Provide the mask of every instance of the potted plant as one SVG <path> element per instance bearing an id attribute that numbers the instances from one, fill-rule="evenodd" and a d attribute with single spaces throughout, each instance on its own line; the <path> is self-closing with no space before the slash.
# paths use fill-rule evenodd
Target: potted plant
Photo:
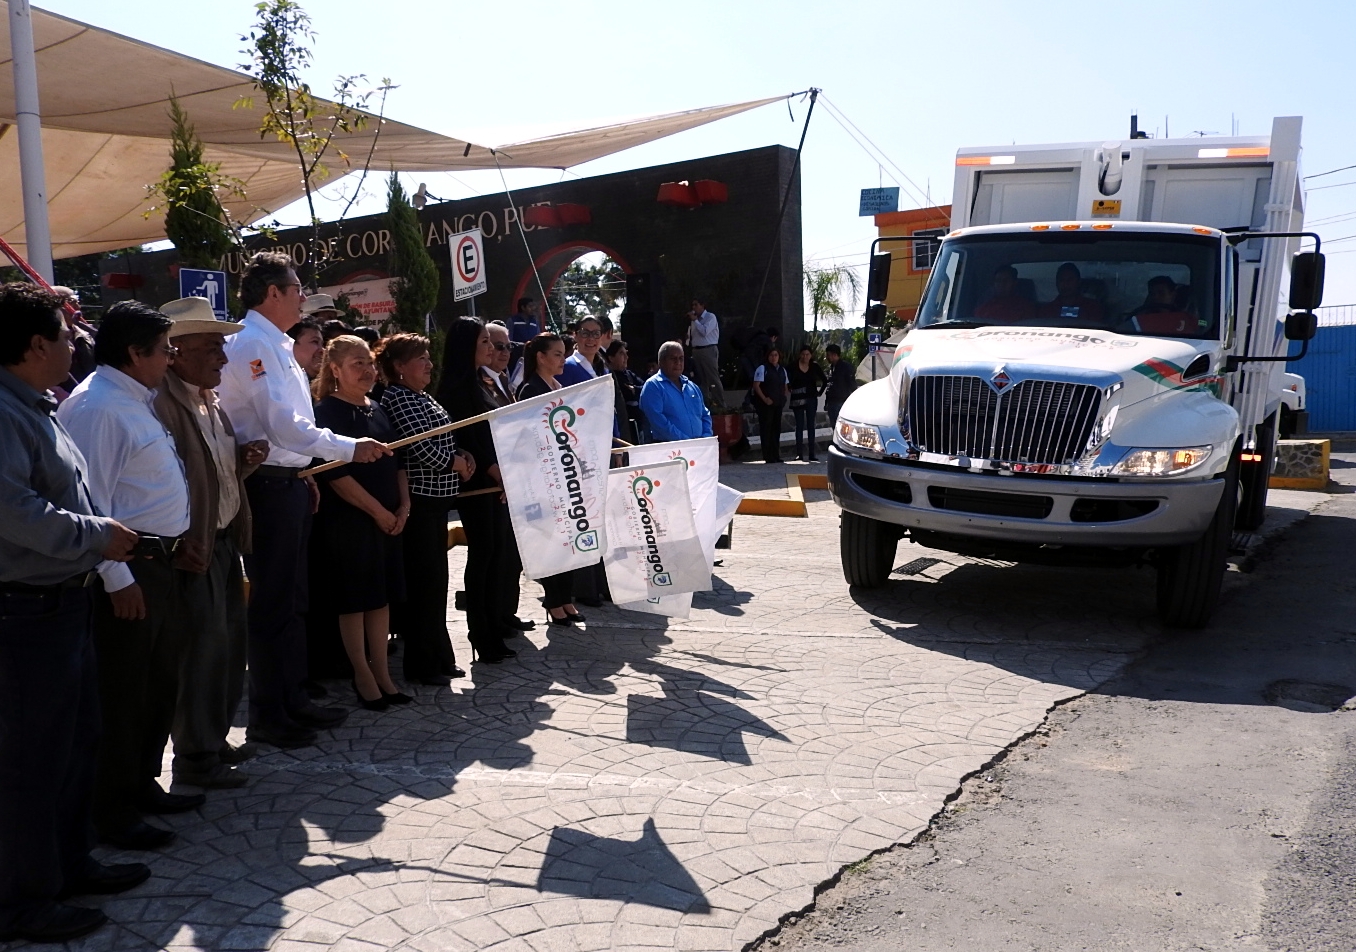
<path id="1" fill-rule="evenodd" d="M 721 462 L 728 462 L 739 457 L 748 443 L 744 437 L 742 412 L 738 407 L 719 406 L 711 408 L 713 432 L 719 442 Z"/>

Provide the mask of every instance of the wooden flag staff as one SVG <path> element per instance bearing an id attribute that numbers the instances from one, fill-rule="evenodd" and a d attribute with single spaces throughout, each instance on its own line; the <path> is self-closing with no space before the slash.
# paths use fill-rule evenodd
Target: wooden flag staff
<path id="1" fill-rule="evenodd" d="M 388 449 L 394 450 L 471 425 L 489 420 L 496 411 L 487 412 L 467 418 L 385 444 Z M 349 464 L 341 459 L 324 463 L 304 470 L 298 473 L 299 478 L 310 476 Z"/>

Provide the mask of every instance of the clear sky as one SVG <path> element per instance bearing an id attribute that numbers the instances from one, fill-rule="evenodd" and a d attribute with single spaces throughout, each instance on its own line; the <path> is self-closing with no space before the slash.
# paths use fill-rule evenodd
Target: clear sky
<path id="1" fill-rule="evenodd" d="M 687 0 L 683 3 L 381 0 L 302 0 L 317 30 L 312 85 L 321 94 L 341 72 L 389 78 L 401 87 L 389 99 L 388 116 L 417 126 L 490 144 L 527 137 L 541 127 L 577 128 L 612 119 L 760 98 L 816 86 L 899 167 L 880 164 L 858 147 L 826 110 L 815 109 L 803 157 L 803 239 L 806 258 L 861 263 L 874 232 L 870 218 L 856 217 L 859 188 L 903 183 L 902 207 L 912 207 L 906 175 L 940 203 L 949 202 L 955 150 L 962 146 L 1124 138 L 1134 109 L 1149 134 L 1205 132 L 1266 134 L 1274 115 L 1303 115 L 1305 176 L 1356 164 L 1356 8 L 1352 0 L 1185 0 L 1109 3 L 1090 0 L 954 0 L 950 3 L 780 0 Z M 136 0 L 39 0 L 47 9 L 227 67 L 243 63 L 240 38 L 255 16 L 251 0 Z M 795 146 L 806 106 L 773 105 L 576 168 L 581 176 L 779 143 Z M 1356 303 L 1356 168 L 1310 180 L 1308 220 L 1329 242 L 1327 304 Z M 500 190 L 497 173 L 418 174 L 436 196 L 455 198 Z M 560 172 L 510 171 L 511 187 L 556 181 Z M 384 207 L 375 194 L 363 210 Z"/>

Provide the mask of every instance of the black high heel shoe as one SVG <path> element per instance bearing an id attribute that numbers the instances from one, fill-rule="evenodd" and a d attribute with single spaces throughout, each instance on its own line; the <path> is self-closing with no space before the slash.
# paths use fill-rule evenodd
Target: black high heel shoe
<path id="1" fill-rule="evenodd" d="M 471 646 L 472 656 L 472 661 L 490 664 L 499 664 L 508 656 L 504 653 L 505 649 L 499 644 L 493 645 L 477 644 L 473 642 Z"/>
<path id="2" fill-rule="evenodd" d="M 367 710 L 378 712 L 387 710 L 391 702 L 383 692 L 377 699 L 369 700 L 363 697 L 357 687 L 355 678 L 351 683 L 356 697 L 362 707 Z"/>
<path id="3" fill-rule="evenodd" d="M 403 705 L 411 703 L 415 698 L 402 692 L 388 693 L 382 690 L 382 697 L 389 705 Z"/>
<path id="4" fill-rule="evenodd" d="M 552 625 L 557 626 L 570 627 L 574 627 L 574 624 L 568 615 L 558 619 L 548 613 L 547 622 L 548 626 Z"/>
<path id="5" fill-rule="evenodd" d="M 566 620 L 573 625 L 578 625 L 586 622 L 585 616 L 577 612 L 571 614 L 567 613 Z"/>

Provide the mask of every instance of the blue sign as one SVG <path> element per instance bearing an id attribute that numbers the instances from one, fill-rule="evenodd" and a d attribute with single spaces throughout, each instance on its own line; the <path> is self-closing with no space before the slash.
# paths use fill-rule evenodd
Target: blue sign
<path id="1" fill-rule="evenodd" d="M 900 187 L 884 187 L 860 189 L 859 217 L 871 216 L 878 214 L 898 211 Z"/>
<path id="2" fill-rule="evenodd" d="M 201 297 L 208 301 L 217 319 L 228 320 L 226 272 L 220 271 L 179 268 L 180 297 Z"/>
<path id="3" fill-rule="evenodd" d="M 872 332 L 868 332 L 867 337 L 869 344 L 878 344 L 882 343 L 882 332 L 874 331 Z"/>

